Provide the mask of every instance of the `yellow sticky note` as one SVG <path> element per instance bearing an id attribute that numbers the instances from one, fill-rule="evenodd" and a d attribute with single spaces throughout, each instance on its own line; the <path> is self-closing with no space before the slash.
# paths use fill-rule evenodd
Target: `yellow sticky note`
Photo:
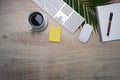
<path id="1" fill-rule="evenodd" d="M 61 30 L 61 28 L 57 27 L 51 27 L 50 30 L 49 41 L 56 42 L 60 42 Z"/>

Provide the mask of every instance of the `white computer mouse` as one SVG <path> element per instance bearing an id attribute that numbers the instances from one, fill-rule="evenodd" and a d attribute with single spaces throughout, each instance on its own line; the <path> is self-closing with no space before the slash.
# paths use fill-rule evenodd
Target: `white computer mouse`
<path id="1" fill-rule="evenodd" d="M 79 40 L 84 43 L 88 42 L 88 41 L 93 30 L 93 27 L 89 24 L 85 24 L 82 29 L 79 37 Z"/>

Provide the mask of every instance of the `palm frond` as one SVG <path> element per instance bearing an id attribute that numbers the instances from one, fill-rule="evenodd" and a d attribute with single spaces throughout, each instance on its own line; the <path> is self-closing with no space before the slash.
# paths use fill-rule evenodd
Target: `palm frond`
<path id="1" fill-rule="evenodd" d="M 112 0 L 63 0 L 69 5 L 76 11 L 86 19 L 85 23 L 89 23 L 89 24 L 93 25 L 95 32 L 98 30 L 98 25 L 97 20 L 96 11 L 95 7 L 100 5 L 104 5 L 112 3 Z"/>

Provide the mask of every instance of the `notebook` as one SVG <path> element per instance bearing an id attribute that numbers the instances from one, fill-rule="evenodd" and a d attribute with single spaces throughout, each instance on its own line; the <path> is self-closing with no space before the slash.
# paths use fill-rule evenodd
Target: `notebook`
<path id="1" fill-rule="evenodd" d="M 99 25 L 99 29 L 102 43 L 103 42 L 115 40 L 119 40 L 120 38 L 120 3 L 115 3 L 113 4 L 105 5 L 101 6 L 97 6 L 96 8 L 98 20 Z"/>
<path id="2" fill-rule="evenodd" d="M 69 6 L 62 0 L 31 0 L 41 8 L 53 18 L 67 30 L 68 32 L 73 33 L 76 31 L 83 22 L 85 19 L 74 10 Z"/>

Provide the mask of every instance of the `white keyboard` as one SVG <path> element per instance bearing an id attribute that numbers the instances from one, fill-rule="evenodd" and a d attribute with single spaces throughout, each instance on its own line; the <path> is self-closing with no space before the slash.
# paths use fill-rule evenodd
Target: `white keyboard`
<path id="1" fill-rule="evenodd" d="M 46 12 L 52 17 L 60 24 L 69 32 L 72 33 L 74 33 L 83 22 L 85 19 L 81 16 L 74 10 L 62 0 L 31 0 Z"/>

